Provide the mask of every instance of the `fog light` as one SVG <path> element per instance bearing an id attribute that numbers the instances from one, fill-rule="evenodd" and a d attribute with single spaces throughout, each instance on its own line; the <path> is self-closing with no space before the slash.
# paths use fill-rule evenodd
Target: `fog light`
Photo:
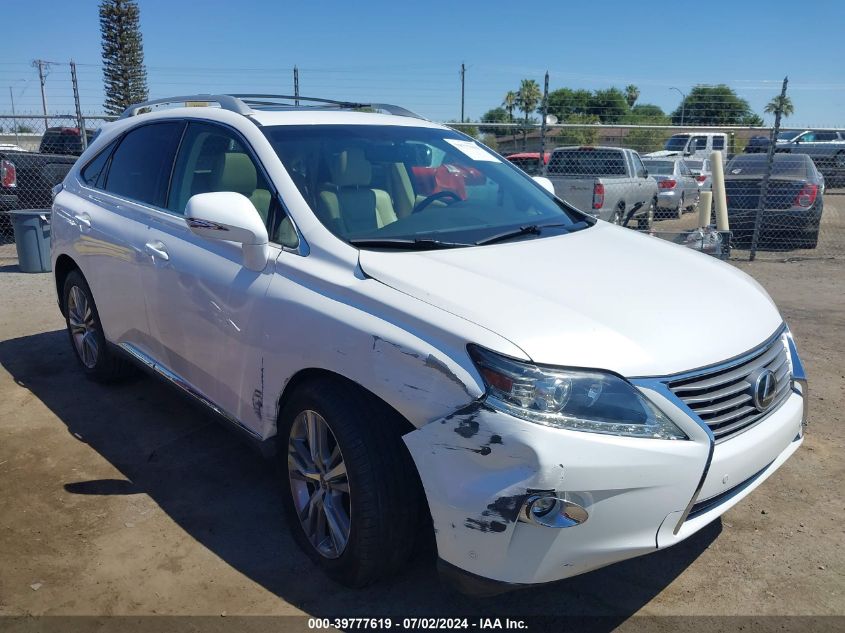
<path id="1" fill-rule="evenodd" d="M 531 495 L 525 502 L 520 517 L 521 521 L 552 528 L 563 528 L 572 527 L 584 523 L 588 517 L 587 511 L 579 505 L 555 495 L 558 493 L 546 493 L 548 494 Z"/>

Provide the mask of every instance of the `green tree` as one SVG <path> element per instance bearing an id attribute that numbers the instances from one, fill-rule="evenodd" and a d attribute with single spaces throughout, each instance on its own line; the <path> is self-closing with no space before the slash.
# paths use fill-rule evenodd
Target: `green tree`
<path id="1" fill-rule="evenodd" d="M 527 134 L 529 123 L 529 116 L 537 107 L 540 102 L 542 95 L 539 85 L 534 79 L 525 79 L 521 81 L 519 90 L 517 94 L 517 106 L 524 114 L 523 141 L 523 150 L 527 145 Z"/>
<path id="2" fill-rule="evenodd" d="M 586 115 L 592 94 L 590 91 L 581 89 L 577 90 L 566 88 L 562 88 L 550 92 L 548 98 L 548 113 L 557 117 L 559 121 L 566 121 L 571 115 Z"/>
<path id="3" fill-rule="evenodd" d="M 778 95 L 771 100 L 764 108 L 764 113 L 775 115 L 780 110 L 782 117 L 788 117 L 794 114 L 794 107 L 789 96 L 785 95 Z"/>
<path id="4" fill-rule="evenodd" d="M 481 118 L 481 123 L 508 123 L 512 121 L 512 118 L 504 107 L 497 107 L 486 112 Z M 480 130 L 485 133 L 502 136 L 506 135 L 510 132 L 510 128 L 491 125 L 481 125 Z"/>
<path id="5" fill-rule="evenodd" d="M 640 91 L 636 85 L 631 84 L 625 87 L 625 98 L 628 104 L 629 108 L 633 108 L 640 95 Z"/>
<path id="6" fill-rule="evenodd" d="M 26 124 L 18 124 L 13 126 L 10 131 L 19 133 L 23 134 L 28 133 L 33 133 L 34 129 L 30 126 Z"/>
<path id="7" fill-rule="evenodd" d="M 625 117 L 625 122 L 643 124 L 662 125 L 666 125 L 670 123 L 670 119 L 659 106 L 651 104 L 641 104 L 633 107 L 629 115 Z"/>
<path id="8" fill-rule="evenodd" d="M 751 109 L 747 101 L 741 98 L 727 85 L 720 84 L 713 86 L 699 85 L 694 87 L 686 97 L 683 102 L 671 115 L 672 123 L 676 125 L 681 124 L 681 115 L 683 111 L 683 125 L 754 125 L 761 119 Z"/>
<path id="9" fill-rule="evenodd" d="M 100 26 L 102 38 L 102 48 L 104 83 L 106 99 L 105 107 L 107 114 L 119 114 L 129 105 L 144 101 L 148 98 L 147 79 L 139 21 L 139 8 L 135 0 L 101 0 L 99 7 Z"/>
<path id="10" fill-rule="evenodd" d="M 558 145 L 595 145 L 598 139 L 598 128 L 589 127 L 599 123 L 599 118 L 593 115 L 581 114 L 570 114 L 564 123 L 579 125 L 579 127 L 569 127 L 559 128 L 559 132 L 554 138 L 554 143 Z"/>
<path id="11" fill-rule="evenodd" d="M 623 141 L 625 145 L 642 153 L 660 150 L 671 134 L 669 130 L 657 128 L 638 127 L 628 130 Z M 671 121 L 659 106 L 651 104 L 641 104 L 633 107 L 629 115 L 623 118 L 622 123 L 634 125 L 669 125 Z"/>
<path id="12" fill-rule="evenodd" d="M 501 106 L 508 112 L 509 118 L 509 123 L 514 123 L 513 113 L 517 106 L 518 96 L 516 91 L 508 91 L 505 95 Z M 513 137 L 512 139 L 514 147 L 516 143 L 516 129 L 512 128 Z"/>
<path id="13" fill-rule="evenodd" d="M 599 90 L 595 91 L 588 105 L 587 113 L 597 116 L 602 123 L 617 123 L 631 111 L 624 93 L 617 88 L 611 88 L 606 90 Z"/>

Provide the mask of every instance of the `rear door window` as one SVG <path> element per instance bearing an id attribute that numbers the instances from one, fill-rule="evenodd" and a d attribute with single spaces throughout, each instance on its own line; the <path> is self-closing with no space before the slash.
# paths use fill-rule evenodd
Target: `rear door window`
<path id="1" fill-rule="evenodd" d="M 175 154 L 184 125 L 183 121 L 169 121 L 145 125 L 134 129 L 127 133 L 113 154 L 105 188 L 110 192 L 137 201 L 160 207 L 165 207 L 168 184 Z"/>
<path id="2" fill-rule="evenodd" d="M 713 150 L 721 150 L 725 148 L 725 137 L 719 136 L 713 136 Z"/>

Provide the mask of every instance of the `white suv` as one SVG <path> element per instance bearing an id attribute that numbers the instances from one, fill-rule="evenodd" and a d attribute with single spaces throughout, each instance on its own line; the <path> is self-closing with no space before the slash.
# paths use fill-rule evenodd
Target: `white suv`
<path id="1" fill-rule="evenodd" d="M 204 95 L 167 101 L 207 101 L 210 107 L 163 108 L 157 101 L 134 107 L 99 134 L 57 191 L 53 211 L 53 266 L 60 307 L 83 372 L 94 378 L 113 381 L 135 362 L 179 386 L 281 463 L 285 510 L 300 546 L 331 576 L 352 586 L 364 585 L 403 567 L 419 539 L 434 531 L 442 571 L 465 591 L 490 592 L 511 586 L 552 581 L 675 544 L 725 512 L 772 474 L 801 445 L 807 381 L 793 341 L 769 295 L 745 274 L 708 256 L 594 219 L 569 207 L 506 160 L 459 132 L 387 106 L 320 101 L 298 108 L 283 97 Z"/>

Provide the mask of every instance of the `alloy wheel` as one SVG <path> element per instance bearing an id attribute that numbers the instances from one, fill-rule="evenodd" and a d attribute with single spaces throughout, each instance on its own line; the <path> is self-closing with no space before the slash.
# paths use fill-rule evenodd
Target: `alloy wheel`
<path id="1" fill-rule="evenodd" d="M 68 323 L 72 339 L 77 353 L 81 361 L 87 368 L 92 369 L 96 366 L 99 354 L 99 347 L 97 341 L 97 335 L 96 324 L 91 304 L 83 290 L 77 286 L 72 286 L 68 295 Z"/>
<path id="2" fill-rule="evenodd" d="M 303 530 L 311 545 L 324 557 L 333 559 L 341 556 L 349 540 L 351 524 L 351 498 L 345 462 L 335 436 L 325 419 L 317 411 L 305 410 L 298 414 L 292 425 L 288 442 L 288 474 L 295 508 Z"/>

